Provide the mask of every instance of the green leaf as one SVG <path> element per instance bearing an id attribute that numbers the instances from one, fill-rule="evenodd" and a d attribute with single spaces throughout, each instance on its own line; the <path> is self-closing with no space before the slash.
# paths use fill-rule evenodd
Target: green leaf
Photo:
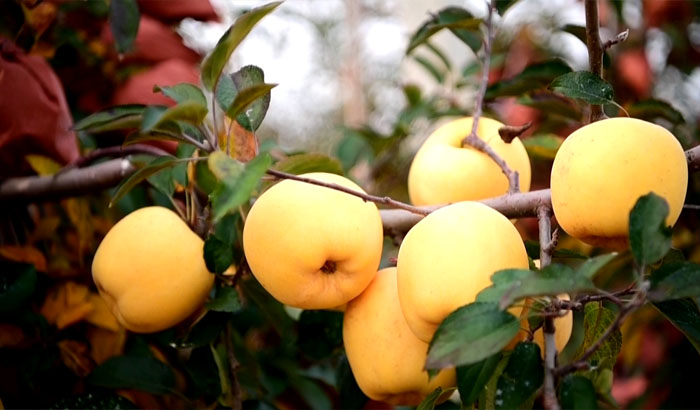
<path id="1" fill-rule="evenodd" d="M 501 16 L 506 12 L 508 8 L 509 8 L 517 2 L 517 0 L 492 0 L 496 2 L 495 5 L 496 9 Z"/>
<path id="2" fill-rule="evenodd" d="M 216 289 L 216 296 L 206 305 L 208 309 L 213 311 L 233 313 L 239 311 L 242 307 L 239 295 L 236 289 L 230 286 L 224 286 Z"/>
<path id="3" fill-rule="evenodd" d="M 342 166 L 338 160 L 322 154 L 312 153 L 304 153 L 290 156 L 276 163 L 272 168 L 279 171 L 296 175 L 314 172 L 323 172 L 343 175 Z"/>
<path id="4" fill-rule="evenodd" d="M 682 113 L 681 113 L 671 105 L 665 101 L 653 99 L 635 102 L 626 108 L 631 118 L 636 118 L 650 120 L 658 118 L 662 118 L 667 120 L 674 124 L 681 124 L 685 122 L 685 120 Z"/>
<path id="5" fill-rule="evenodd" d="M 269 107 L 272 93 L 268 92 L 257 99 L 250 105 L 245 114 L 241 114 L 237 117 L 237 121 L 245 128 L 250 131 L 254 131 L 258 129 L 264 118 Z M 264 73 L 262 69 L 256 66 L 248 65 L 233 73 L 231 77 L 236 88 L 236 92 L 255 85 L 260 85 L 264 84 Z M 242 117 L 246 120 L 241 122 Z M 225 111 L 228 111 L 228 105 Z"/>
<path id="6" fill-rule="evenodd" d="M 113 107 L 103 111 L 95 113 L 86 117 L 74 124 L 73 129 L 79 131 L 87 131 L 96 132 L 93 130 L 100 128 L 108 127 L 112 124 L 121 122 L 128 117 L 131 121 L 134 118 L 140 118 L 146 108 L 145 105 L 136 104 L 132 105 L 124 105 Z M 122 129 L 117 127 L 112 128 L 113 129 Z"/>
<path id="7" fill-rule="evenodd" d="M 215 151 L 209 155 L 207 162 L 209 169 L 218 180 L 223 182 L 234 181 L 242 174 L 245 168 L 245 164 L 232 158 L 221 151 Z"/>
<path id="8" fill-rule="evenodd" d="M 416 410 L 434 410 L 438 399 L 449 390 L 455 390 L 451 388 L 444 391 L 441 386 L 437 388 L 427 395 L 423 401 L 417 406 Z"/>
<path id="9" fill-rule="evenodd" d="M 211 235 L 206 239 L 204 246 L 204 258 L 207 269 L 211 272 L 218 274 L 220 274 L 227 270 L 234 260 L 233 247 L 215 236 Z"/>
<path id="10" fill-rule="evenodd" d="M 416 55 L 413 55 L 412 58 L 428 72 L 438 83 L 442 84 L 444 80 L 445 76 L 445 72 L 437 68 L 431 61 L 424 57 Z"/>
<path id="11" fill-rule="evenodd" d="M 480 361 L 498 352 L 509 343 L 519 330 L 520 325 L 518 318 L 507 312 L 501 311 L 496 303 L 474 302 L 456 310 L 446 317 L 436 331 L 430 344 L 425 368 L 431 369 L 472 364 Z"/>
<path id="12" fill-rule="evenodd" d="M 181 103 L 189 101 L 194 101 L 205 107 L 207 106 L 206 98 L 200 88 L 193 84 L 187 83 L 180 83 L 172 86 L 161 86 L 155 85 L 153 89 L 154 92 L 160 92 L 172 99 L 177 103 Z"/>
<path id="13" fill-rule="evenodd" d="M 257 100 L 262 97 L 270 95 L 270 90 L 278 85 L 276 84 L 271 84 L 263 83 L 261 84 L 256 84 L 239 90 L 234 100 L 226 111 L 227 116 L 231 118 L 237 118 L 237 116 L 245 111 L 247 107 L 254 103 Z"/>
<path id="14" fill-rule="evenodd" d="M 178 121 L 182 121 L 196 125 L 201 123 L 205 117 L 208 111 L 206 106 L 197 101 L 191 100 L 187 100 L 172 107 L 156 106 L 150 106 L 144 111 L 141 127 L 141 132 L 146 133 L 158 128 L 169 122 Z"/>
<path id="15" fill-rule="evenodd" d="M 87 377 L 86 381 L 93 385 L 114 389 L 137 389 L 156 394 L 168 394 L 173 392 L 175 388 L 175 375 L 168 365 L 152 357 L 142 356 L 117 356 L 109 359 L 94 369 L 92 373 Z"/>
<path id="16" fill-rule="evenodd" d="M 618 255 L 615 251 L 614 253 L 605 254 L 601 255 L 588 259 L 576 269 L 577 274 L 590 279 L 593 279 L 600 269 L 602 268 Z"/>
<path id="17" fill-rule="evenodd" d="M 160 157 L 157 157 L 146 166 L 140 169 L 121 182 L 117 187 L 109 205 L 110 207 L 120 199 L 134 187 L 139 183 L 162 170 L 173 166 L 177 163 L 178 159 L 171 156 L 164 156 Z"/>
<path id="18" fill-rule="evenodd" d="M 669 211 L 668 203 L 661 197 L 653 193 L 650 193 L 639 198 L 630 213 L 629 220 L 629 238 L 632 251 L 636 261 L 641 265 L 645 265 L 654 263 L 661 259 L 668 251 L 671 246 L 671 228 L 667 226 L 666 221 Z"/>
<path id="19" fill-rule="evenodd" d="M 670 322 L 684 334 L 700 354 L 700 311 L 698 307 L 698 302 L 688 298 L 653 303 L 656 309 L 660 311 Z"/>
<path id="20" fill-rule="evenodd" d="M 174 167 L 169 169 L 167 168 L 159 171 L 154 174 L 147 179 L 148 181 L 154 188 L 168 197 L 172 196 L 175 190 L 175 185 L 172 171 L 176 168 Z M 177 166 L 184 165 L 184 163 L 182 163 Z"/>
<path id="21" fill-rule="evenodd" d="M 274 2 L 255 8 L 240 16 L 219 40 L 213 51 L 204 59 L 201 69 L 202 81 L 207 90 L 213 90 L 218 81 L 223 69 L 234 51 L 241 42 L 249 33 L 256 24 L 266 15 L 279 6 L 283 2 Z"/>
<path id="22" fill-rule="evenodd" d="M 533 396 L 543 383 L 544 375 L 544 369 L 539 346 L 537 344 L 528 342 L 521 342 L 515 347 L 506 367 L 498 380 L 495 404 L 496 409 L 500 408 L 511 409 L 518 408 Z"/>
<path id="23" fill-rule="evenodd" d="M 473 17 L 471 13 L 464 9 L 459 7 L 446 7 L 435 14 L 428 20 L 414 33 L 409 42 L 407 49 L 406 54 L 410 54 L 415 48 L 424 43 L 431 37 L 446 27 L 476 53 L 481 47 L 481 34 L 479 30 L 482 20 Z"/>
<path id="24" fill-rule="evenodd" d="M 342 403 L 345 408 L 352 409 L 358 409 L 363 408 L 369 399 L 360 389 L 355 379 L 348 362 L 347 357 L 343 355 L 337 368 L 336 373 L 336 386 L 339 396 L 339 403 Z"/>
<path id="25" fill-rule="evenodd" d="M 486 99 L 492 99 L 497 97 L 510 96 L 518 96 L 540 88 L 546 88 L 552 81 L 561 76 L 572 71 L 568 64 L 558 58 L 534 64 L 527 67 L 520 73 L 509 79 L 500 81 L 488 87 L 485 96 Z"/>
<path id="26" fill-rule="evenodd" d="M 227 180 L 220 184 L 212 195 L 212 208 L 214 221 L 218 221 L 229 212 L 248 201 L 260 180 L 270 166 L 272 161 L 268 153 L 262 153 L 245 165 L 245 168 L 239 177 L 234 180 Z"/>
<path id="27" fill-rule="evenodd" d="M 477 297 L 477 301 L 498 301 L 501 309 L 506 309 L 514 302 L 525 297 L 549 295 L 555 296 L 564 293 L 572 293 L 596 288 L 590 279 L 577 273 L 570 267 L 558 264 L 552 264 L 537 272 L 526 270 L 509 269 L 496 272 L 491 278 L 494 285 L 483 290 Z"/>
<path id="28" fill-rule="evenodd" d="M 560 404 L 563 409 L 587 410 L 589 409 L 593 410 L 598 408 L 595 389 L 591 381 L 587 378 L 583 376 L 574 374 L 570 374 L 563 379 L 559 387 Z"/>
<path id="29" fill-rule="evenodd" d="M 613 89 L 611 85 L 593 73 L 586 71 L 579 71 L 565 74 L 556 78 L 550 85 L 550 89 L 567 97 L 582 100 L 590 104 L 613 104 Z"/>
<path id="30" fill-rule="evenodd" d="M 22 306 L 30 298 L 34 291 L 38 279 L 35 267 L 29 264 L 24 264 L 4 262 L 0 266 L 2 273 L 0 276 L 0 313 L 8 313 L 16 310 Z"/>
<path id="31" fill-rule="evenodd" d="M 604 307 L 599 303 L 590 303 L 585 305 L 583 326 L 584 332 L 584 339 L 575 357 L 578 358 L 582 356 L 584 352 L 597 342 L 598 340 L 613 323 L 617 315 L 611 310 Z M 620 351 L 622 344 L 622 335 L 619 328 L 614 331 L 610 335 L 589 358 L 587 362 L 600 369 L 611 369 L 615 363 Z"/>
<path id="32" fill-rule="evenodd" d="M 131 50 L 138 32 L 140 17 L 138 6 L 136 0 L 110 0 L 109 19 L 110 26 L 115 42 L 116 48 L 118 53 L 122 54 Z"/>
<path id="33" fill-rule="evenodd" d="M 658 270 L 654 271 L 650 277 L 651 287 L 648 295 L 650 300 L 657 301 L 680 299 L 688 297 L 696 297 L 700 296 L 700 265 L 690 262 L 672 262 L 661 266 Z"/>
<path id="34" fill-rule="evenodd" d="M 528 154 L 532 157 L 540 158 L 548 160 L 553 160 L 559 148 L 565 139 L 555 134 L 540 134 L 528 137 L 522 140 L 522 142 L 526 149 Z"/>
<path id="35" fill-rule="evenodd" d="M 298 326 L 298 345 L 300 350 L 306 355 L 315 360 L 320 360 L 330 356 L 333 352 L 342 348 L 343 338 L 342 340 L 343 317 L 343 312 L 320 310 L 304 310 L 299 317 Z"/>
<path id="36" fill-rule="evenodd" d="M 207 162 L 203 161 L 197 161 L 195 164 L 195 168 L 196 174 L 195 174 L 197 186 L 207 195 L 211 195 L 215 189 L 217 185 L 217 179 L 210 169 Z"/>
<path id="37" fill-rule="evenodd" d="M 475 403 L 481 392 L 484 388 L 491 378 L 502 357 L 502 353 L 498 352 L 493 355 L 483 360 L 469 365 L 459 366 L 456 369 L 457 383 L 460 396 L 463 406 L 469 406 Z"/>
<path id="38" fill-rule="evenodd" d="M 501 359 L 498 363 L 491 377 L 488 381 L 484 389 L 482 389 L 478 399 L 478 409 L 495 410 L 496 393 L 498 392 L 497 385 L 498 381 L 506 366 L 510 358 L 511 352 L 504 352 Z"/>
<path id="39" fill-rule="evenodd" d="M 224 330 L 226 324 L 231 318 L 231 314 L 227 312 L 208 311 L 203 318 L 196 323 L 184 337 L 176 340 L 175 343 L 177 347 L 182 348 L 197 347 L 206 346 L 216 341 Z"/>

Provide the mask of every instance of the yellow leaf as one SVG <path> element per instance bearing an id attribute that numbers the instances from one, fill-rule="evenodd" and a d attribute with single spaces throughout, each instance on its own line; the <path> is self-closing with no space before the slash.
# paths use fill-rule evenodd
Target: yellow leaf
<path id="1" fill-rule="evenodd" d="M 31 154 L 25 156 L 25 159 L 29 164 L 34 171 L 41 176 L 52 175 L 56 173 L 61 169 L 61 165 L 52 159 L 41 155 Z"/>
<path id="2" fill-rule="evenodd" d="M 10 245 L 6 246 L 0 246 L 0 256 L 11 261 L 29 263 L 33 264 L 38 271 L 46 272 L 47 266 L 46 258 L 44 256 L 38 249 L 30 246 L 13 246 Z"/>
<path id="3" fill-rule="evenodd" d="M 71 325 L 79 322 L 86 318 L 89 314 L 94 308 L 92 304 L 88 302 L 87 302 L 74 306 L 72 306 L 60 313 L 56 321 L 56 325 L 58 329 L 62 329 Z"/>
<path id="4" fill-rule="evenodd" d="M 95 309 L 86 317 L 86 321 L 96 326 L 117 332 L 121 328 L 115 316 L 114 316 L 105 302 L 97 293 L 90 293 L 88 299 Z"/>

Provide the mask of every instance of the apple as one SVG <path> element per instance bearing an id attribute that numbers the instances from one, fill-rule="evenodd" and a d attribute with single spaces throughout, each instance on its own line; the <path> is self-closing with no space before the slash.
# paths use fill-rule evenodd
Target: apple
<path id="1" fill-rule="evenodd" d="M 419 206 L 451 203 L 469 200 L 478 200 L 502 195 L 508 193 L 509 181 L 500 168 L 488 155 L 469 146 L 462 147 L 462 140 L 470 134 L 473 122 L 471 116 L 444 124 L 431 134 L 418 151 L 410 167 L 408 179 L 408 191 L 412 203 Z M 504 142 L 497 131 L 504 125 L 493 119 L 481 117 L 478 124 L 477 136 L 486 142 L 511 168 L 519 173 L 520 191 L 525 192 L 529 191 L 531 179 L 531 170 L 528 155 L 520 139 L 516 138 L 510 143 Z"/>
<path id="2" fill-rule="evenodd" d="M 100 244 L 93 259 L 92 268 L 93 279 L 101 296 L 117 319 L 126 328 L 135 332 L 146 333 L 161 331 L 170 327 L 185 319 L 202 306 L 213 284 L 214 276 L 206 268 L 203 255 L 203 240 L 190 230 L 186 223 L 175 212 L 163 207 L 154 206 L 140 209 L 129 214 L 111 228 Z"/>
<path id="3" fill-rule="evenodd" d="M 670 211 L 665 223 L 672 226 L 678 218 L 683 207 L 688 181 L 688 169 L 683 149 L 675 137 L 663 127 L 642 120 L 630 118 L 611 118 L 589 124 L 575 131 L 564 141 L 556 155 L 551 172 L 551 193 L 553 210 L 559 224 L 566 233 L 588 244 L 618 249 L 626 249 L 628 244 L 629 214 L 639 197 L 652 192 L 664 198 L 668 203 Z"/>
<path id="4" fill-rule="evenodd" d="M 475 301 L 476 295 L 491 284 L 490 276 L 498 270 L 512 268 L 529 269 L 528 258 L 524 244 L 517 230 L 509 220 L 498 212 L 482 204 L 474 202 L 460 202 L 436 210 L 415 225 L 407 234 L 400 247 L 398 257 L 398 289 L 401 306 L 408 325 L 418 338 L 425 342 L 429 342 L 438 326 L 447 315 L 459 307 Z"/>
<path id="5" fill-rule="evenodd" d="M 325 309 L 336 308 L 343 305 L 360 294 L 374 277 L 380 263 L 383 241 L 383 227 L 379 212 L 375 204 L 338 190 L 293 180 L 284 180 L 271 187 L 256 200 L 245 220 L 243 236 L 244 253 L 253 274 L 265 289 L 279 301 L 290 306 L 305 309 Z M 354 190 L 363 192 L 361 188 L 351 181 L 339 175 L 324 173 L 310 173 L 301 176 L 324 182 L 336 184 Z"/>
<path id="6" fill-rule="evenodd" d="M 350 367 L 361 390 L 372 399 L 398 405 L 416 406 L 429 394 L 438 387 L 445 389 L 456 386 L 455 369 L 444 369 L 430 380 L 424 367 L 427 356 L 428 344 L 418 339 L 410 329 L 403 315 L 399 301 L 396 267 L 380 270 L 362 294 L 348 303 L 343 322 L 343 340 Z M 440 402 L 445 400 L 452 394 L 449 392 L 441 397 Z"/>

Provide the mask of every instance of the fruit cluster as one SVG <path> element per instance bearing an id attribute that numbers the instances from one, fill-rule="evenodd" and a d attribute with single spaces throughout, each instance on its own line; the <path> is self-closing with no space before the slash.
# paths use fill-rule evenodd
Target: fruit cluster
<path id="1" fill-rule="evenodd" d="M 474 201 L 507 193 L 509 183 L 497 165 L 483 153 L 461 143 L 472 127 L 471 117 L 446 124 L 430 136 L 418 152 L 411 167 L 408 182 L 410 198 L 417 205 L 447 204 L 418 222 L 405 236 L 398 254 L 397 267 L 378 271 L 382 253 L 383 225 L 377 205 L 341 191 L 293 180 L 285 180 L 269 188 L 257 199 L 247 216 L 243 234 L 244 253 L 253 274 L 267 291 L 283 304 L 303 309 L 344 309 L 343 339 L 350 366 L 361 389 L 370 398 L 396 404 L 415 405 L 438 386 L 446 388 L 456 385 L 454 369 L 446 369 L 430 380 L 424 368 L 429 342 L 440 323 L 454 310 L 475 300 L 478 293 L 489 285 L 492 273 L 507 268 L 529 269 L 529 261 L 522 238 L 512 222 L 493 209 Z M 560 148 L 552 167 L 551 188 L 553 210 L 561 227 L 572 236 L 597 246 L 627 247 L 628 214 L 638 197 L 652 191 L 668 200 L 671 211 L 666 222 L 675 223 L 684 202 L 688 173 L 682 148 L 673 135 L 661 127 L 637 119 L 615 118 L 592 123 L 571 134 Z M 122 325 L 136 332 L 151 332 L 170 327 L 195 312 L 205 299 L 215 278 L 205 268 L 202 255 L 203 242 L 173 213 L 161 207 L 140 209 L 122 220 L 108 233 L 94 257 L 93 274 L 97 287 Z M 500 122 L 482 117 L 476 134 L 519 173 L 521 190 L 530 189 L 530 160 L 518 138 L 506 144 L 499 136 Z M 313 172 L 304 177 L 362 192 L 361 188 L 342 176 Z M 557 349 L 563 349 L 572 330 L 571 314 L 560 318 Z M 510 308 L 513 314 L 525 316 L 522 308 Z M 541 344 L 542 336 L 534 334 L 534 340 Z"/>

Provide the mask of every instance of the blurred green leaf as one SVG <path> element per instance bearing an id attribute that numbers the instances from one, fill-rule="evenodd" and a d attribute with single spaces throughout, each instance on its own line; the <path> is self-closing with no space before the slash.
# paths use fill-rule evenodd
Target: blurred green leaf
<path id="1" fill-rule="evenodd" d="M 674 124 L 680 124 L 685 123 L 685 119 L 681 113 L 671 105 L 665 101 L 653 99 L 635 102 L 626 108 L 630 116 L 630 117 L 649 120 L 657 118 L 662 118 L 667 120 Z"/>
<path id="2" fill-rule="evenodd" d="M 672 262 L 664 265 L 652 273 L 650 277 L 651 287 L 648 295 L 650 300 L 657 301 L 680 299 L 688 297 L 696 297 L 700 296 L 700 265 L 690 262 Z"/>
<path id="3" fill-rule="evenodd" d="M 527 67 L 520 73 L 509 79 L 500 81 L 488 87 L 485 96 L 486 99 L 492 99 L 497 97 L 510 96 L 518 96 L 533 90 L 541 88 L 545 88 L 555 79 L 563 75 L 572 71 L 568 64 L 558 58 L 534 64 Z"/>
<path id="4" fill-rule="evenodd" d="M 525 297 L 549 295 L 555 296 L 564 293 L 572 293 L 587 290 L 594 290 L 595 287 L 590 279 L 576 272 L 568 266 L 557 264 L 552 264 L 539 271 L 535 271 L 512 269 L 501 270 L 492 275 L 493 285 L 481 291 L 477 296 L 477 301 L 499 302 L 500 309 L 506 309 L 514 302 Z"/>
<path id="5" fill-rule="evenodd" d="M 194 394 L 199 397 L 203 396 L 209 402 L 213 402 L 221 393 L 221 388 L 216 363 L 213 357 L 211 350 L 208 346 L 203 346 L 194 349 L 184 365 L 184 369 L 188 377 L 189 382 L 187 387 L 192 387 Z"/>
<path id="6" fill-rule="evenodd" d="M 476 402 L 481 392 L 491 378 L 496 368 L 502 357 L 502 353 L 498 352 L 491 356 L 478 362 L 468 365 L 456 367 L 457 384 L 463 406 L 469 406 Z"/>
<path id="7" fill-rule="evenodd" d="M 175 167 L 170 168 L 166 168 L 159 171 L 152 175 L 147 179 L 150 184 L 157 190 L 165 195 L 165 196 L 170 197 L 174 194 L 175 188 L 175 184 L 174 177 L 172 172 Z M 184 163 L 180 163 L 179 165 L 184 165 Z"/>
<path id="8" fill-rule="evenodd" d="M 554 91 L 559 93 L 567 97 L 582 100 L 590 104 L 614 104 L 613 97 L 613 89 L 611 85 L 593 73 L 586 71 L 579 71 L 565 74 L 560 76 L 553 80 L 549 87 Z"/>
<path id="9" fill-rule="evenodd" d="M 242 174 L 245 168 L 245 164 L 232 158 L 222 151 L 215 151 L 208 156 L 207 161 L 209 169 L 218 180 L 224 182 L 233 182 Z"/>
<path id="10" fill-rule="evenodd" d="M 332 404 L 328 395 L 315 381 L 307 377 L 290 377 L 290 382 L 296 391 L 304 400 L 311 410 L 326 410 L 332 408 Z"/>
<path id="11" fill-rule="evenodd" d="M 260 180 L 272 163 L 271 157 L 266 153 L 262 153 L 246 164 L 244 169 L 240 176 L 233 181 L 227 180 L 220 184 L 212 195 L 212 209 L 214 221 L 218 221 L 226 214 L 249 200 Z"/>
<path id="12" fill-rule="evenodd" d="M 304 153 L 290 156 L 276 163 L 272 168 L 276 170 L 296 175 L 314 172 L 323 172 L 343 175 L 343 171 L 342 166 L 338 160 L 322 154 L 312 153 Z"/>
<path id="13" fill-rule="evenodd" d="M 207 269 L 213 273 L 220 274 L 227 270 L 230 265 L 234 262 L 234 256 L 231 244 L 226 243 L 212 234 L 206 240 L 204 244 L 204 258 Z"/>
<path id="14" fill-rule="evenodd" d="M 111 124 L 119 124 L 128 118 L 129 124 L 136 118 L 140 119 L 147 106 L 134 103 L 133 105 L 124 105 L 113 107 L 103 111 L 95 113 L 86 117 L 74 124 L 73 129 L 80 131 L 100 132 L 94 130 L 97 129 L 113 126 L 111 129 L 121 129 L 121 126 L 115 126 Z M 138 123 L 132 126 L 138 126 Z"/>
<path id="15" fill-rule="evenodd" d="M 668 251 L 671 246 L 671 228 L 667 226 L 666 221 L 669 212 L 669 208 L 666 200 L 652 192 L 638 199 L 629 216 L 629 238 L 631 249 L 636 261 L 641 265 L 645 265 L 654 263 L 661 259 Z"/>
<path id="16" fill-rule="evenodd" d="M 351 370 L 347 357 L 344 354 L 336 370 L 336 386 L 339 396 L 339 402 L 343 404 L 343 406 L 349 409 L 358 409 L 363 408 L 369 399 L 361 390 L 358 385 Z"/>
<path id="17" fill-rule="evenodd" d="M 570 100 L 557 94 L 555 94 L 550 91 L 533 91 L 528 94 L 520 96 L 517 100 L 518 104 L 534 108 L 549 116 L 560 117 L 567 120 L 581 121 L 582 113 L 580 108 Z"/>
<path id="18" fill-rule="evenodd" d="M 109 359 L 94 369 L 86 380 L 89 384 L 114 389 L 135 389 L 157 394 L 169 394 L 175 390 L 175 375 L 169 366 L 153 357 L 137 356 L 117 356 Z"/>
<path id="19" fill-rule="evenodd" d="M 654 302 L 653 305 L 677 328 L 684 334 L 700 354 L 700 310 L 698 307 L 698 297 L 695 300 L 687 298 L 685 299 L 671 300 L 660 302 Z"/>
<path id="20" fill-rule="evenodd" d="M 602 268 L 618 255 L 615 251 L 614 253 L 605 254 L 601 255 L 588 259 L 580 266 L 576 270 L 578 274 L 587 278 L 593 279 L 600 269 Z"/>
<path id="21" fill-rule="evenodd" d="M 481 19 L 474 18 L 472 14 L 463 8 L 457 7 L 446 7 L 435 14 L 428 20 L 414 33 L 409 42 L 407 49 L 406 54 L 410 54 L 415 48 L 424 43 L 435 34 L 445 28 L 447 28 L 475 52 L 479 50 L 481 46 L 481 35 L 480 31 Z"/>
<path id="22" fill-rule="evenodd" d="M 138 32 L 140 17 L 139 9 L 136 0 L 110 0 L 109 21 L 112 34 L 114 38 L 116 47 L 118 53 L 122 54 L 131 50 Z"/>
<path id="23" fill-rule="evenodd" d="M 431 42 L 427 41 L 425 44 L 426 48 L 430 51 L 441 61 L 445 68 L 447 73 L 450 71 L 452 66 L 450 61 L 446 54 L 437 46 Z"/>
<path id="24" fill-rule="evenodd" d="M 528 137 L 522 140 L 522 142 L 530 156 L 549 160 L 553 160 L 559 148 L 565 139 L 555 134 L 540 134 Z"/>
<path id="25" fill-rule="evenodd" d="M 443 387 L 438 387 L 427 395 L 419 405 L 417 406 L 416 410 L 434 410 L 436 405 L 437 400 L 447 391 L 441 388 Z M 453 389 L 447 389 L 452 391 Z"/>
<path id="26" fill-rule="evenodd" d="M 613 323 L 617 315 L 611 310 L 604 307 L 599 303 L 587 303 L 584 309 L 584 339 L 575 357 L 580 358 L 586 350 L 593 346 Z M 588 362 L 598 369 L 612 369 L 622 346 L 622 335 L 619 328 L 611 333 L 599 346 L 599 348 L 588 358 Z"/>
<path id="27" fill-rule="evenodd" d="M 559 395 L 562 408 L 567 409 L 593 410 L 598 408 L 596 394 L 593 384 L 589 379 L 583 376 L 574 374 L 570 374 L 563 379 L 559 387 Z"/>
<path id="28" fill-rule="evenodd" d="M 217 287 L 215 296 L 211 301 L 207 303 L 207 308 L 214 311 L 233 313 L 239 311 L 242 307 L 239 295 L 236 289 L 230 286 Z"/>
<path id="29" fill-rule="evenodd" d="M 497 303 L 474 302 L 456 310 L 446 317 L 436 331 L 430 344 L 425 368 L 433 369 L 472 364 L 480 361 L 494 354 L 507 345 L 517 333 L 520 327 L 518 319 L 508 312 L 500 310 Z"/>
<path id="30" fill-rule="evenodd" d="M 506 12 L 508 8 L 509 8 L 517 2 L 517 0 L 493 0 L 497 2 L 496 3 L 495 5 L 496 9 L 501 16 Z"/>
<path id="31" fill-rule="evenodd" d="M 176 340 L 174 344 L 180 348 L 201 347 L 206 346 L 216 341 L 224 330 L 226 323 L 230 320 L 232 315 L 228 312 L 212 311 L 206 313 L 203 318 L 194 325 L 185 336 Z M 217 383 L 218 385 L 218 376 Z"/>
<path id="32" fill-rule="evenodd" d="M 438 83 L 442 84 L 445 78 L 445 72 L 437 68 L 431 61 L 424 57 L 417 55 L 413 55 L 412 58 L 428 72 Z"/>
<path id="33" fill-rule="evenodd" d="M 211 195 L 216 188 L 217 182 L 217 178 L 211 171 L 209 167 L 208 162 L 202 161 L 197 161 L 195 164 L 196 179 L 196 183 L 198 187 L 207 195 Z"/>
<path id="34" fill-rule="evenodd" d="M 518 408 L 528 401 L 538 390 L 542 385 L 544 378 L 544 370 L 539 345 L 529 342 L 522 342 L 517 344 L 510 357 L 507 365 L 498 380 L 495 407 L 498 408 L 511 409 Z"/>
<path id="35" fill-rule="evenodd" d="M 343 312 L 320 310 L 306 310 L 301 313 L 298 323 L 298 344 L 301 351 L 314 360 L 319 360 L 329 356 L 337 349 L 342 347 Z"/>
<path id="36" fill-rule="evenodd" d="M 208 105 L 206 99 L 200 88 L 193 84 L 187 83 L 181 83 L 171 86 L 161 86 L 155 85 L 153 89 L 154 92 L 160 92 L 172 99 L 178 104 L 189 101 L 194 101 L 205 107 Z"/>
<path id="37" fill-rule="evenodd" d="M 0 262 L 0 268 L 2 268 L 2 275 L 0 275 L 0 313 L 7 313 L 15 311 L 23 305 L 30 298 L 34 291 L 38 279 L 35 267 L 33 265 L 8 262 Z"/>
<path id="38" fill-rule="evenodd" d="M 205 58 L 202 64 L 201 71 L 202 81 L 207 90 L 213 90 L 218 81 L 223 69 L 234 51 L 241 42 L 249 33 L 256 24 L 266 15 L 272 11 L 283 2 L 274 2 L 255 8 L 240 16 L 219 40 L 212 52 Z"/>
<path id="39" fill-rule="evenodd" d="M 141 132 L 146 133 L 158 128 L 169 122 L 180 121 L 191 123 L 196 125 L 201 123 L 205 117 L 208 111 L 206 106 L 195 100 L 187 100 L 172 107 L 156 106 L 149 106 L 144 112 L 141 127 Z"/>
<path id="40" fill-rule="evenodd" d="M 162 170 L 173 166 L 177 163 L 178 159 L 171 156 L 162 156 L 154 159 L 146 166 L 138 170 L 122 181 L 116 188 L 114 195 L 113 195 L 109 205 L 110 207 L 127 193 L 135 186 L 139 183 Z"/>

